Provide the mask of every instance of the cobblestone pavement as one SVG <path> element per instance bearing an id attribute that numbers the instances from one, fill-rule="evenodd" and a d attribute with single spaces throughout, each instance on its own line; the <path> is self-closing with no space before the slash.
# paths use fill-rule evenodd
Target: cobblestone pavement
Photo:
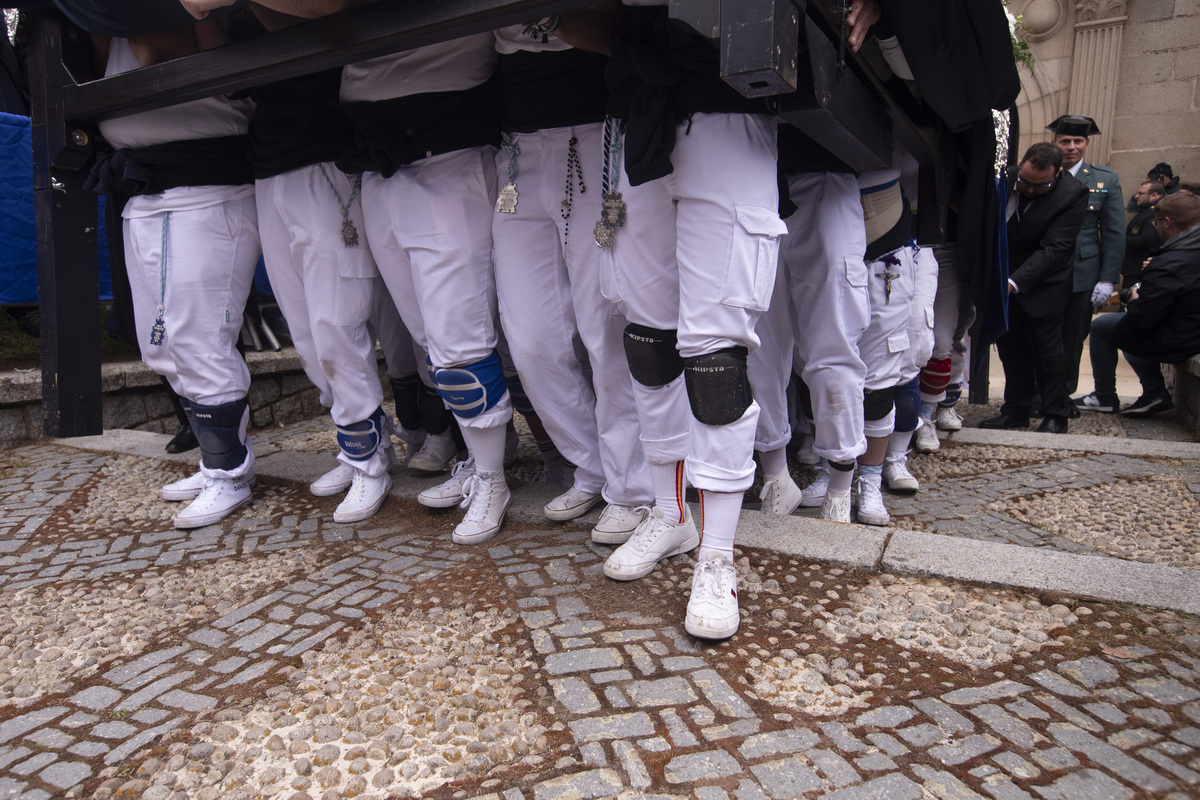
<path id="1" fill-rule="evenodd" d="M 718 800 L 828 796 L 840 800 L 1200 797 L 1200 621 L 1184 614 L 846 569 L 764 550 L 738 550 L 742 628 L 730 641 L 711 645 L 686 636 L 681 625 L 693 561 L 674 558 L 642 581 L 618 585 L 600 571 L 609 549 L 589 543 L 585 526 L 512 524 L 487 546 L 461 549 L 448 543 L 455 511 L 439 513 L 393 496 L 376 517 L 354 526 L 331 523 L 336 498 L 312 499 L 301 484 L 260 476 L 254 503 L 220 525 L 183 533 L 169 527 L 174 506 L 157 500 L 157 486 L 187 473 L 181 464 L 40 443 L 0 455 L 0 797 L 275 798 L 426 797 L 501 800 L 668 796 Z M 1178 510 L 1163 503 L 1196 503 L 1196 462 L 948 444 L 939 455 L 913 458 L 926 485 L 916 501 L 890 498 L 898 515 L 930 530 L 952 517 L 974 524 L 945 531 L 956 535 L 1027 534 L 1025 543 L 1066 549 L 1120 547 L 1093 539 L 1081 544 L 1075 527 L 1033 534 L 1033 520 L 1118 480 L 1129 493 L 1164 489 L 1131 524 L 1167 526 Z M 263 447 L 330 453 L 334 439 L 318 422 L 259 434 Z M 1169 563 L 1194 556 L 1196 549 L 1182 534 Z M 533 473 L 527 443 L 514 477 Z"/>

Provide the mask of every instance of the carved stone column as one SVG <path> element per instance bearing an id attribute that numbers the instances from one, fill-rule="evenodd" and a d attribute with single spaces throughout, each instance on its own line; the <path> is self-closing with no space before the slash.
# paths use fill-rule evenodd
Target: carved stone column
<path id="1" fill-rule="evenodd" d="M 1114 113 L 1123 30 L 1126 20 L 1127 0 L 1081 0 L 1075 7 L 1075 40 L 1069 100 L 1067 113 L 1089 116 L 1094 119 L 1103 135 L 1092 142 L 1088 161 L 1105 164 L 1111 151 Z"/>

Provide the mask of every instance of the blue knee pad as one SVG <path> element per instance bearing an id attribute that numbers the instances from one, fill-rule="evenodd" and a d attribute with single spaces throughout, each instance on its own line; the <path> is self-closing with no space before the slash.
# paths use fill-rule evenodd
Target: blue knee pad
<path id="1" fill-rule="evenodd" d="M 501 360 L 497 352 L 493 351 L 489 356 L 472 364 L 453 368 L 436 368 L 429 361 L 429 371 L 437 391 L 451 411 L 460 418 L 471 418 L 481 415 L 499 402 L 507 390 Z"/>
<path id="2" fill-rule="evenodd" d="M 375 453 L 383 439 L 384 434 L 383 421 L 384 413 L 381 406 L 367 419 L 359 422 L 337 426 L 337 440 L 340 450 L 350 459 L 356 461 L 364 461 L 368 459 Z"/>
<path id="3" fill-rule="evenodd" d="M 895 408 L 895 415 L 894 430 L 901 433 L 916 430 L 920 403 L 919 375 L 910 381 L 895 387 L 893 395 Z"/>

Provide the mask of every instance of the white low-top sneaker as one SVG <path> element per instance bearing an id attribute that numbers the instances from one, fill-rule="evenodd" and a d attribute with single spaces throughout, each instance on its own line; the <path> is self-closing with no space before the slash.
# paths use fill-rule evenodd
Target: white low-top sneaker
<path id="1" fill-rule="evenodd" d="M 566 492 L 556 497 L 546 504 L 544 508 L 544 514 L 548 519 L 556 521 L 564 521 L 574 519 L 586 513 L 603 499 L 600 492 L 588 492 L 572 487 Z"/>
<path id="2" fill-rule="evenodd" d="M 717 551 L 702 554 L 696 565 L 685 620 L 685 628 L 689 634 L 699 638 L 717 640 L 729 638 L 738 630 L 740 617 L 737 595 L 737 574 L 729 555 Z"/>
<path id="3" fill-rule="evenodd" d="M 821 518 L 828 521 L 847 523 L 851 522 L 850 516 L 851 506 L 850 490 L 840 492 L 829 490 L 824 496 L 821 508 Z"/>
<path id="4" fill-rule="evenodd" d="M 829 467 L 824 465 L 817 468 L 814 480 L 803 489 L 803 496 L 800 502 L 801 507 L 818 507 L 823 505 L 829 485 L 830 478 L 829 473 Z"/>
<path id="5" fill-rule="evenodd" d="M 333 518 L 336 523 L 353 523 L 369 518 L 377 512 L 387 496 L 392 484 L 390 475 L 386 471 L 376 478 L 359 469 L 353 469 L 352 483 L 346 496 L 334 512 Z"/>
<path id="6" fill-rule="evenodd" d="M 319 497 L 333 496 L 349 490 L 352 482 L 355 470 L 349 465 L 339 462 L 337 466 L 325 473 L 309 485 L 309 490 L 312 495 Z"/>
<path id="7" fill-rule="evenodd" d="M 881 475 L 858 475 L 857 482 L 857 520 L 862 523 L 877 526 L 887 526 L 890 521 L 890 515 L 884 504 L 881 489 Z"/>
<path id="8" fill-rule="evenodd" d="M 623 544 L 628 541 L 637 527 L 645 521 L 650 512 L 650 506 L 629 506 L 614 504 L 608 504 L 602 512 L 599 520 L 591 533 L 591 538 L 593 542 L 604 544 Z"/>
<path id="9" fill-rule="evenodd" d="M 453 531 L 452 541 L 461 545 L 471 545 L 485 542 L 493 538 L 502 526 L 507 508 L 512 498 L 503 471 L 487 472 L 475 470 L 464 486 L 464 498 L 461 505 L 468 510 L 463 520 Z"/>
<path id="10" fill-rule="evenodd" d="M 173 525 L 179 529 L 189 529 L 203 527 L 220 521 L 251 501 L 252 495 L 247 476 L 230 476 L 229 472 L 221 470 L 206 471 L 204 485 L 198 496 L 184 509 L 173 518 Z"/>
<path id="11" fill-rule="evenodd" d="M 883 479 L 889 490 L 897 492 L 917 492 L 920 487 L 919 481 L 911 474 L 907 467 L 907 453 L 890 454 L 886 456 L 882 473 Z"/>
<path id="12" fill-rule="evenodd" d="M 419 503 L 428 507 L 439 508 L 449 508 L 460 504 L 464 497 L 464 486 L 474 473 L 474 467 L 475 463 L 473 457 L 455 464 L 450 478 L 442 483 L 422 491 L 417 498 Z"/>
<path id="13" fill-rule="evenodd" d="M 661 560 L 690 551 L 699 545 L 700 538 L 693 522 L 690 510 L 685 506 L 685 518 L 683 523 L 674 523 L 663 518 L 661 509 L 655 506 L 644 522 L 638 526 L 627 542 L 613 552 L 605 562 L 604 573 L 615 580 L 634 580 L 649 574 Z"/>
<path id="14" fill-rule="evenodd" d="M 963 423 L 963 419 L 954 406 L 942 406 L 938 405 L 934 414 L 934 420 L 936 424 L 936 428 L 945 431 L 954 431 L 961 430 Z"/>
<path id="15" fill-rule="evenodd" d="M 912 443 L 913 449 L 920 453 L 936 453 L 940 448 L 940 441 L 935 426 L 931 420 L 920 419 L 921 424 L 914 433 Z"/>
<path id="16" fill-rule="evenodd" d="M 435 474 L 445 472 L 457 454 L 458 450 L 452 431 L 449 429 L 443 433 L 434 435 L 427 435 L 419 450 L 408 461 L 408 468 L 414 471 Z"/>
<path id="17" fill-rule="evenodd" d="M 202 472 L 198 471 L 191 475 L 161 487 L 160 494 L 164 501 L 190 501 L 199 496 L 204 485 L 205 479 Z"/>
<path id="18" fill-rule="evenodd" d="M 759 496 L 762 502 L 761 510 L 767 513 L 784 516 L 789 515 L 798 507 L 804 498 L 804 494 L 792 477 L 789 471 L 785 471 L 776 476 L 770 477 L 765 481 Z"/>

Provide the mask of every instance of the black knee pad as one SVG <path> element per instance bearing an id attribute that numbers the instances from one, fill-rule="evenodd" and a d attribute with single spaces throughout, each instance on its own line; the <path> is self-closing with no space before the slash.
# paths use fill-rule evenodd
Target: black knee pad
<path id="1" fill-rule="evenodd" d="M 506 380 L 508 385 L 510 396 L 510 400 L 514 409 L 523 416 L 526 417 L 537 414 L 527 394 L 524 389 L 518 374 L 514 372 L 512 375 L 506 375 Z"/>
<path id="2" fill-rule="evenodd" d="M 684 368 L 683 360 L 676 349 L 677 339 L 677 330 L 661 330 L 631 323 L 624 330 L 624 347 L 631 374 L 636 381 L 645 386 L 654 387 L 666 385 L 681 375 Z"/>
<path id="3" fill-rule="evenodd" d="M 406 429 L 412 431 L 420 428 L 422 419 L 420 402 L 421 382 L 417 373 L 397 378 L 389 377 L 389 381 L 392 391 L 397 418 L 401 426 Z"/>
<path id="4" fill-rule="evenodd" d="M 870 421 L 884 419 L 894 409 L 894 386 L 877 390 L 867 390 L 864 394 L 864 419 Z"/>
<path id="5" fill-rule="evenodd" d="M 419 390 L 420 421 L 420 427 L 428 433 L 434 435 L 442 434 L 450 427 L 453 416 L 451 412 L 447 409 L 441 396 L 434 388 L 422 383 Z"/>
<path id="6" fill-rule="evenodd" d="M 191 402 L 193 426 L 200 448 L 204 465 L 210 469 L 233 470 L 242 465 L 247 453 L 245 434 L 248 421 L 248 404 L 245 398 L 218 405 L 203 405 Z"/>
<path id="7" fill-rule="evenodd" d="M 699 422 L 709 425 L 728 425 L 740 419 L 753 400 L 747 370 L 747 349 L 743 347 L 731 347 L 701 356 L 684 359 L 684 369 L 687 392 L 693 414 Z"/>

